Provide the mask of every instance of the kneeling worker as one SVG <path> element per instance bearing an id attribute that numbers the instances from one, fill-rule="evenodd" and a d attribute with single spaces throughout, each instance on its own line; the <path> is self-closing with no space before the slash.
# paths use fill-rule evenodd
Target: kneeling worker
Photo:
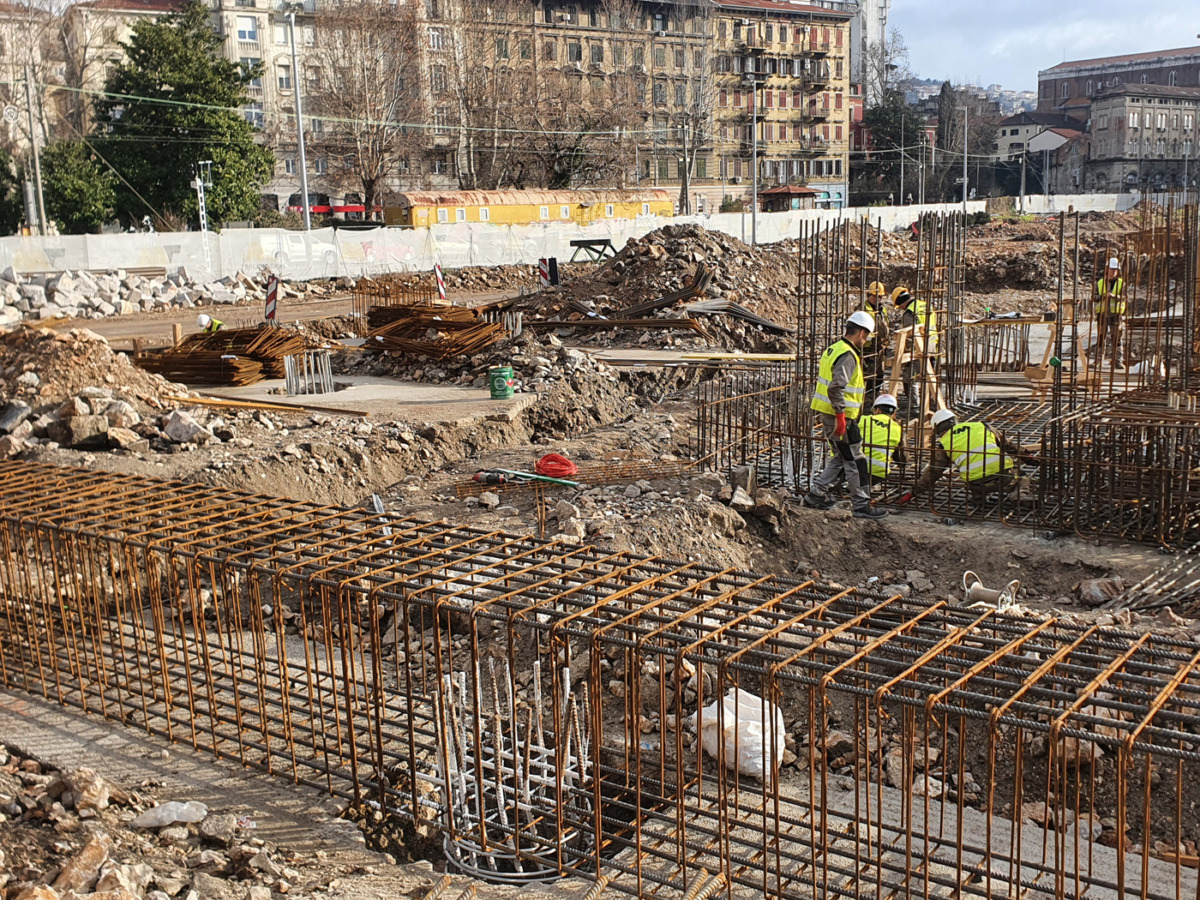
<path id="1" fill-rule="evenodd" d="M 904 465 L 908 462 L 902 445 L 903 429 L 896 417 L 898 406 L 896 398 L 890 394 L 884 393 L 876 397 L 872 415 L 863 417 L 860 431 L 870 476 L 869 482 L 870 486 L 886 480 L 890 473 L 893 462 Z"/>
<path id="2" fill-rule="evenodd" d="M 221 330 L 225 330 L 225 324 L 221 321 L 202 313 L 197 318 L 197 325 L 202 329 L 203 333 L 209 334 L 213 334 Z"/>
<path id="3" fill-rule="evenodd" d="M 828 494 L 843 474 L 846 479 L 853 507 L 853 515 L 858 518 L 879 519 L 886 517 L 886 511 L 871 508 L 867 485 L 869 478 L 868 466 L 863 454 L 858 422 L 864 400 L 865 386 L 861 354 L 862 348 L 875 328 L 874 318 L 867 312 L 859 311 L 852 314 L 846 323 L 844 336 L 825 350 L 820 359 L 818 381 L 810 407 L 816 412 L 831 453 L 831 458 L 822 471 L 812 482 L 803 502 L 810 507 L 827 510 L 835 504 Z"/>
<path id="4" fill-rule="evenodd" d="M 952 410 L 944 409 L 934 413 L 932 418 L 934 450 L 931 462 L 919 478 L 913 490 L 900 498 L 900 503 L 906 503 L 914 497 L 930 490 L 951 465 L 955 467 L 961 480 L 965 483 L 973 501 L 982 502 L 988 495 L 1009 490 L 1016 485 L 1019 474 L 1017 459 L 1021 454 L 1020 449 L 981 421 L 958 423 Z"/>

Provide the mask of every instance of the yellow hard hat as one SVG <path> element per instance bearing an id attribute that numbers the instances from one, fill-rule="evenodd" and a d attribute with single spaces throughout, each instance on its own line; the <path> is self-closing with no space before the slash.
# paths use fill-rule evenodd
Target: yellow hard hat
<path id="1" fill-rule="evenodd" d="M 900 285 L 895 288 L 891 295 L 891 300 L 894 305 L 900 305 L 907 302 L 912 299 L 909 290 L 906 286 Z"/>
<path id="2" fill-rule="evenodd" d="M 867 294 L 877 296 L 885 296 L 887 293 L 885 286 L 879 281 L 873 281 L 867 288 Z"/>

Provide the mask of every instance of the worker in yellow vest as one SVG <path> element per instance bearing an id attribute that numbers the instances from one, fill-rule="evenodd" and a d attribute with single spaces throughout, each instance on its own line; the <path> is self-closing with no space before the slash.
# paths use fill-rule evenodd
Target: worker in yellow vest
<path id="1" fill-rule="evenodd" d="M 894 463 L 904 466 L 907 461 L 902 443 L 903 427 L 896 417 L 898 404 L 894 395 L 883 393 L 876 398 L 871 415 L 863 417 L 860 427 L 864 453 L 868 466 L 870 487 L 886 480 L 890 474 Z"/>
<path id="2" fill-rule="evenodd" d="M 892 293 L 893 304 L 902 311 L 900 328 L 913 328 L 918 325 L 924 326 L 924 339 L 923 343 L 925 358 L 929 359 L 932 367 L 936 370 L 939 334 L 936 311 L 924 300 L 918 299 L 904 286 L 898 286 Z M 903 366 L 902 377 L 909 417 L 921 415 L 920 394 L 920 383 L 924 378 L 925 367 L 919 356 Z M 911 337 L 908 346 L 910 355 L 915 352 L 915 342 Z"/>
<path id="3" fill-rule="evenodd" d="M 1094 307 L 1097 325 L 1097 362 L 1102 363 L 1106 353 L 1106 345 L 1111 337 L 1113 366 L 1117 369 L 1124 369 L 1123 348 L 1123 319 L 1126 309 L 1126 301 L 1124 295 L 1124 283 L 1120 273 L 1120 260 L 1114 256 L 1108 260 L 1107 271 L 1096 281 Z"/>
<path id="4" fill-rule="evenodd" d="M 864 346 L 862 355 L 867 394 L 873 396 L 883 391 L 887 375 L 885 359 L 890 339 L 890 326 L 888 320 L 888 312 L 884 305 L 884 299 L 888 295 L 885 287 L 880 281 L 874 281 L 867 287 L 864 300 L 865 309 L 875 320 L 876 328 Z"/>
<path id="5" fill-rule="evenodd" d="M 931 422 L 933 429 L 933 455 L 929 465 L 918 479 L 912 491 L 902 496 L 899 501 L 904 504 L 914 497 L 929 491 L 948 469 L 954 466 L 960 479 L 964 482 L 973 501 L 982 502 L 991 494 L 1009 491 L 1017 484 L 1019 473 L 1017 461 L 1023 454 L 1020 448 L 982 422 L 975 421 L 959 423 L 952 410 L 944 409 L 934 413 Z"/>
<path id="6" fill-rule="evenodd" d="M 197 318 L 197 324 L 205 334 L 214 334 L 221 330 L 225 330 L 225 324 L 220 320 L 214 318 L 206 314 L 202 313 Z"/>
<path id="7" fill-rule="evenodd" d="M 810 406 L 816 414 L 831 455 L 825 467 L 812 482 L 804 500 L 806 506 L 826 510 L 835 504 L 829 493 L 844 475 L 848 486 L 854 518 L 879 519 L 886 517 L 886 511 L 871 508 L 868 490 L 869 471 L 863 452 L 858 423 L 865 396 L 865 384 L 861 354 L 863 347 L 875 328 L 875 320 L 868 312 L 857 311 L 847 320 L 843 337 L 826 349 L 820 359 L 817 383 Z"/>

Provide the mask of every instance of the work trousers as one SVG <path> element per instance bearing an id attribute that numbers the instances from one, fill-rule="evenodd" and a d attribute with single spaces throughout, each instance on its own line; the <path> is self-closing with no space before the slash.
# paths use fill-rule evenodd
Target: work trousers
<path id="1" fill-rule="evenodd" d="M 1098 334 L 1096 362 L 1101 363 L 1107 354 L 1107 345 L 1111 342 L 1112 349 L 1111 358 L 1115 366 L 1123 365 L 1124 359 L 1123 336 L 1123 318 L 1121 314 L 1105 313 L 1097 314 L 1097 330 Z"/>
<path id="2" fill-rule="evenodd" d="M 977 480 L 967 482 L 968 493 L 973 503 L 984 503 L 990 495 L 1007 492 L 1014 486 L 1019 476 L 1018 467 L 1014 467 Z"/>
<path id="3" fill-rule="evenodd" d="M 867 488 L 869 473 L 866 457 L 863 453 L 861 437 L 857 421 L 848 421 L 846 435 L 840 440 L 834 438 L 837 422 L 836 416 L 818 413 L 818 418 L 832 455 L 823 469 L 810 485 L 811 492 L 823 500 L 837 484 L 841 477 L 845 477 L 853 507 L 857 510 L 869 508 L 870 500 Z"/>

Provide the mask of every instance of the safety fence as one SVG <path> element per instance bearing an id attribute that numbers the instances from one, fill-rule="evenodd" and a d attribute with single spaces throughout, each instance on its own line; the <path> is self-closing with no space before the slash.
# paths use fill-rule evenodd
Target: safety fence
<path id="1" fill-rule="evenodd" d="M 1195 791 L 1200 780 L 1200 645 L 1158 634 L 1128 634 L 1053 618 L 1026 621 L 996 611 L 682 562 L 174 482 L 16 462 L 0 462 L 0 683 L 282 776 L 322 787 L 440 841 L 453 866 L 491 880 L 530 883 L 572 873 L 638 897 L 1091 897 L 1165 900 L 1197 894 Z"/>

